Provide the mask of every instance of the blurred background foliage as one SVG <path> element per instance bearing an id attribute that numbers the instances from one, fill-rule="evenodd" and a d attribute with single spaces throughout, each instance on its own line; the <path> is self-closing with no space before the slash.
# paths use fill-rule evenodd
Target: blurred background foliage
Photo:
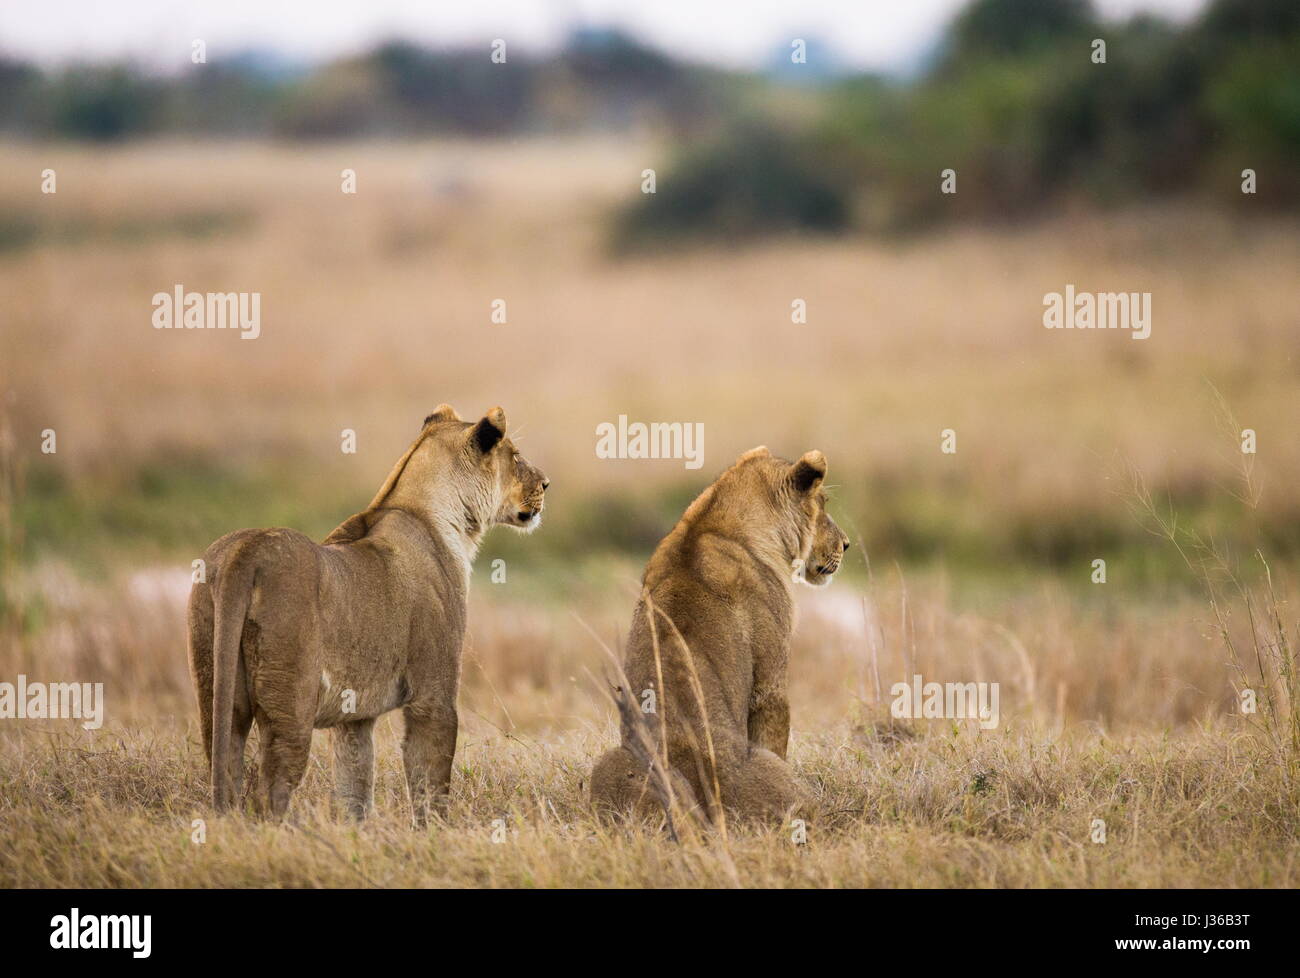
<path id="1" fill-rule="evenodd" d="M 913 78 L 900 80 L 786 64 L 765 74 L 729 71 L 683 62 L 618 32 L 576 30 L 561 50 L 543 58 L 511 50 L 507 68 L 491 62 L 480 48 L 442 51 L 394 40 L 361 55 L 310 67 L 248 52 L 182 77 L 157 76 L 129 64 L 72 67 L 48 72 L 18 60 L 0 60 L 0 131 L 40 138 L 112 141 L 152 135 L 302 139 L 417 138 L 433 135 L 504 136 L 584 130 L 654 130 L 678 145 L 662 190 L 631 203 L 613 222 L 616 245 L 704 236 L 731 238 L 789 231 L 910 230 L 944 220 L 1014 220 L 1082 200 L 1107 205 L 1154 194 L 1199 194 L 1238 202 L 1241 169 L 1269 172 L 1259 183 L 1258 198 L 1292 208 L 1300 193 L 1300 5 L 1291 0 L 1214 0 L 1191 22 L 1178 26 L 1144 14 L 1122 22 L 1102 20 L 1089 0 L 974 0 L 954 18 L 937 49 Z M 942 170 L 955 169 L 960 193 L 947 199 L 933 192 Z M 1107 44 L 1104 66 L 1090 58 L 1096 37 Z"/>

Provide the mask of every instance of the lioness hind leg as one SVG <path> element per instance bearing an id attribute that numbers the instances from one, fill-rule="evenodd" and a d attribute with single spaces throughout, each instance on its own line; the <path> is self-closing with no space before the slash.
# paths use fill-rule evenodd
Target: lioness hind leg
<path id="1" fill-rule="evenodd" d="M 632 814 L 642 818 L 663 815 L 663 807 L 650 786 L 647 769 L 622 745 L 608 751 L 598 759 L 591 776 L 591 801 L 598 814 L 604 816 L 624 814 Z M 702 814 L 696 795 L 689 781 L 677 769 L 671 768 L 670 775 L 674 799 L 680 810 L 698 816 Z"/>
<path id="2" fill-rule="evenodd" d="M 311 727 L 301 730 L 273 724 L 265 725 L 259 720 L 259 726 L 263 731 L 263 737 L 260 775 L 262 793 L 267 811 L 274 819 L 282 818 L 287 811 L 293 792 L 301 782 L 307 766 L 311 743 Z"/>
<path id="3" fill-rule="evenodd" d="M 229 760 L 230 779 L 234 804 L 239 805 L 243 796 L 246 742 L 253 722 L 253 711 L 244 687 L 242 661 L 241 657 L 231 734 Z"/>
<path id="4" fill-rule="evenodd" d="M 372 813 L 374 806 L 374 770 L 373 731 L 375 720 L 371 718 L 337 726 L 332 729 L 334 766 L 335 798 L 340 809 L 349 819 L 362 820 Z"/>
<path id="5" fill-rule="evenodd" d="M 799 783 L 790 765 L 770 751 L 754 747 L 739 764 L 726 772 L 721 784 L 724 806 L 741 817 L 784 818 L 802 813 L 807 803 L 806 791 Z"/>
<path id="6" fill-rule="evenodd" d="M 313 624 L 309 622 L 298 633 L 292 628 L 257 625 L 251 619 L 245 627 L 243 650 L 254 667 L 251 671 L 255 681 L 246 684 L 261 738 L 260 796 L 266 812 L 277 820 L 285 815 L 292 795 L 304 776 L 309 758 L 320 683 L 319 654 L 314 654 Z"/>

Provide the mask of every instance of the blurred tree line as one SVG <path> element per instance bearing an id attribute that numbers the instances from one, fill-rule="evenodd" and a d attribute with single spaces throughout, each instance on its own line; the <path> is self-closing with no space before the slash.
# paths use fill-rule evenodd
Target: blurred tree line
<path id="1" fill-rule="evenodd" d="M 209 136 L 252 135 L 297 139 L 425 136 L 440 133 L 492 135 L 645 125 L 675 129 L 718 112 L 717 98 L 728 86 L 722 73 L 683 63 L 614 31 L 586 30 L 574 32 L 561 52 L 543 59 L 510 49 L 505 64 L 490 62 L 488 47 L 441 51 L 402 41 L 387 42 L 362 55 L 297 70 L 274 57 L 251 52 L 212 61 L 174 76 L 151 73 L 131 64 L 79 65 L 50 73 L 13 58 L 0 57 L 0 131 L 36 137 L 112 141 L 162 134 Z"/>
<path id="2" fill-rule="evenodd" d="M 640 197 L 616 217 L 616 241 L 625 244 L 695 235 L 740 237 L 785 230 L 900 229 L 946 219 L 1009 219 L 1079 199 L 1102 204 L 1161 194 L 1199 192 L 1239 201 L 1242 169 L 1259 173 L 1257 201 L 1291 207 L 1300 201 L 1300 2 L 1296 0 L 1212 0 L 1196 19 L 1181 27 L 1149 16 L 1104 23 L 1089 0 L 974 0 L 957 15 L 923 73 L 904 82 L 871 76 L 829 77 L 809 68 L 811 83 L 798 84 L 791 65 L 775 76 L 727 72 L 684 62 L 611 30 L 578 30 L 557 54 L 536 58 L 511 49 L 506 65 L 492 63 L 485 48 L 439 51 L 395 40 L 361 55 L 298 71 L 253 53 L 213 62 L 175 76 L 158 76 L 130 64 L 84 65 L 48 72 L 16 59 L 0 58 L 0 131 L 34 137 L 110 141 L 160 134 L 313 138 L 415 137 L 444 133 L 487 136 L 639 127 L 667 133 L 679 147 L 652 195 Z M 957 171 L 957 194 L 937 193 L 942 170 Z M 1094 62 L 1094 40 L 1105 41 L 1105 63 Z"/>
<path id="3" fill-rule="evenodd" d="M 1190 193 L 1275 209 L 1300 205 L 1300 2 L 1296 0 L 1212 0 L 1197 19 L 1181 27 L 1144 15 L 1121 23 L 1101 21 L 1089 0 L 974 0 L 953 20 L 935 57 L 919 77 L 904 83 L 859 75 L 824 88 L 815 103 L 795 112 L 750 111 L 715 134 L 680 151 L 654 194 L 632 203 L 616 218 L 615 244 L 625 246 L 698 235 L 739 239 L 788 230 L 834 231 L 846 228 L 886 231 L 912 229 L 942 220 L 1008 220 L 1083 201 L 1092 206 Z M 1256 195 L 1241 194 L 1243 169 L 1257 173 Z M 956 171 L 956 194 L 940 194 L 941 173 Z M 1105 41 L 1105 63 L 1094 62 L 1095 40 Z"/>

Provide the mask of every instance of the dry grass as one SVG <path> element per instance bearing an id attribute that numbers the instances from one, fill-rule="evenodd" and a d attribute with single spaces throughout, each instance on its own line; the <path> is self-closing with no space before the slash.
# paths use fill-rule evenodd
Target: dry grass
<path id="1" fill-rule="evenodd" d="M 1070 603 L 1052 587 L 988 608 L 989 618 L 953 607 L 942 580 L 880 583 L 864 596 L 843 582 L 804 597 L 792 676 L 793 762 L 816 795 L 807 846 L 793 845 L 790 827 L 733 826 L 726 840 L 679 825 L 680 845 L 655 826 L 607 827 L 593 820 L 583 792 L 592 759 L 616 737 L 616 711 L 591 677 L 604 672 L 600 643 L 564 609 L 518 605 L 479 586 L 462 693 L 462 732 L 448 816 L 423 834 L 407 828 L 396 713 L 379 723 L 378 817 L 358 830 L 330 816 L 327 736 L 318 735 L 309 772 L 287 827 L 212 815 L 183 656 L 182 578 L 138 574 L 112 589 L 122 603 L 111 609 L 61 578 L 62 606 L 38 638 L 10 639 L 1 671 L 106 682 L 109 723 L 93 736 L 63 722 L 9 724 L 0 735 L 0 884 L 32 886 L 1191 886 L 1294 886 L 1300 883 L 1297 785 L 1265 739 L 1231 714 L 1233 669 L 1211 635 L 1197 635 L 1193 603 L 1159 607 Z M 893 720 L 875 694 L 877 668 L 884 688 L 914 668 L 928 678 L 999 681 L 1002 724 L 989 732 L 968 723 Z M 592 629 L 614 643 L 627 615 L 607 602 L 592 604 Z M 190 841 L 195 818 L 208 820 L 205 844 Z M 1106 822 L 1107 842 L 1092 843 L 1093 819 Z"/>
<path id="2" fill-rule="evenodd" d="M 680 845 L 653 827 L 603 826 L 590 817 L 581 790 L 591 757 L 607 739 L 586 732 L 522 741 L 469 724 L 458 759 L 449 814 L 423 834 L 410 831 L 401 806 L 401 775 L 391 731 L 381 741 L 377 816 L 358 830 L 328 814 L 328 771 L 314 761 L 290 824 L 281 826 L 209 814 L 202 789 L 200 751 L 178 726 L 127 731 L 93 739 L 59 736 L 6 746 L 0 777 L 0 882 L 7 886 L 730 886 L 1296 886 L 1300 881 L 1300 847 L 1295 834 L 1295 791 L 1245 743 L 1220 726 L 1175 741 L 1155 734 L 1118 741 L 1090 734 L 1060 737 L 1020 726 L 977 738 L 936 732 L 916 740 L 881 743 L 845 729 L 795 737 L 791 759 L 818 792 L 806 846 L 792 844 L 790 828 L 731 827 L 728 843 L 683 826 Z M 192 842 L 194 818 L 208 819 L 205 843 Z M 1106 820 L 1106 843 L 1089 838 L 1095 818 Z"/>

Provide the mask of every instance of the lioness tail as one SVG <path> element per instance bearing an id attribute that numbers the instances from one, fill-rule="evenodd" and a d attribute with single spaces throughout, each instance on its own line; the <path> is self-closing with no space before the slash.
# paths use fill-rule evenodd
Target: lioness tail
<path id="1" fill-rule="evenodd" d="M 219 571 L 214 594 L 213 687 L 211 768 L 212 799 L 215 810 L 223 811 L 234 801 L 230 773 L 230 746 L 234 707 L 234 697 L 243 628 L 251 598 L 254 570 L 253 562 L 241 559 L 243 547 L 237 547 Z"/>

